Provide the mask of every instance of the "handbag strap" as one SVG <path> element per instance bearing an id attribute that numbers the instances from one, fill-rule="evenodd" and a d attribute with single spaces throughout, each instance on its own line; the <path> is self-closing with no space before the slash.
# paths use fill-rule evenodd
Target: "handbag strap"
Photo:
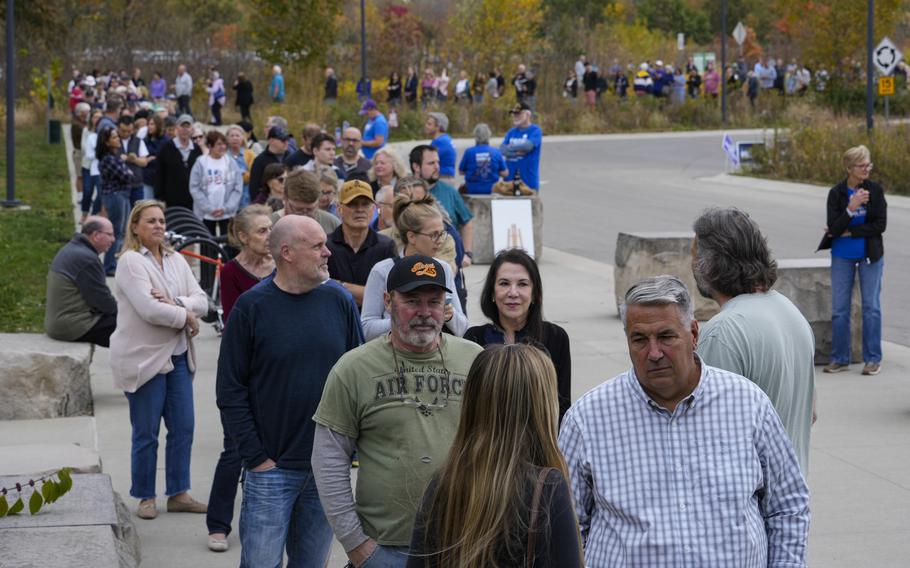
<path id="1" fill-rule="evenodd" d="M 527 568 L 532 568 L 535 560 L 536 552 L 536 541 L 537 523 L 539 515 L 539 506 L 543 486 L 547 476 L 552 468 L 542 468 L 536 481 L 531 504 L 531 513 L 528 531 L 528 538 L 526 558 L 527 560 Z"/>

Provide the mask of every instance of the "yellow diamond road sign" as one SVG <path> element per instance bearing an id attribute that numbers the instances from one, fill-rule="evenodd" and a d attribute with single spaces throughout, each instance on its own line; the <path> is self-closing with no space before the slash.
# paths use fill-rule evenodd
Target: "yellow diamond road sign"
<path id="1" fill-rule="evenodd" d="M 895 84 L 894 77 L 880 77 L 879 79 L 878 92 L 879 96 L 890 96 L 894 95 L 895 91 Z"/>

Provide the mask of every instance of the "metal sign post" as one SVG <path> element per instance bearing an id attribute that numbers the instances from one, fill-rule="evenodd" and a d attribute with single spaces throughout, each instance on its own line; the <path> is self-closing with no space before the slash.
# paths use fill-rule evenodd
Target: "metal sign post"
<path id="1" fill-rule="evenodd" d="M 7 208 L 19 207 L 23 203 L 15 197 L 15 87 L 14 38 L 14 1 L 7 1 L 6 12 L 6 71 L 5 75 L 6 85 L 7 128 L 6 135 L 6 180 L 7 184 L 6 193 L 6 200 L 0 202 L 0 206 Z"/>
<path id="2" fill-rule="evenodd" d="M 878 84 L 878 95 L 884 98 L 885 121 L 888 122 L 890 113 L 889 104 L 890 97 L 894 95 L 895 91 L 894 77 L 891 75 L 903 57 L 902 53 L 893 43 L 889 38 L 885 37 L 881 41 L 874 49 L 871 56 L 872 62 L 881 75 Z"/>

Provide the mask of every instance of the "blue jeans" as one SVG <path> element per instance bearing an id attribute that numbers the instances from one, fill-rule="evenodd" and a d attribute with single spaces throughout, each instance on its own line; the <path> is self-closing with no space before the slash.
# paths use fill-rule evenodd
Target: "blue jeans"
<path id="1" fill-rule="evenodd" d="M 359 568 L 405 568 L 408 558 L 408 547 L 397 547 L 393 546 L 377 545 L 374 551 Z"/>
<path id="2" fill-rule="evenodd" d="M 223 450 L 220 455 L 215 471 L 208 503 L 206 522 L 209 534 L 216 533 L 230 534 L 236 495 L 242 471 L 242 461 L 237 446 L 229 436 L 224 425 L 224 418 L 222 414 L 222 425 L 224 433 Z"/>
<path id="3" fill-rule="evenodd" d="M 241 559 L 241 568 L 271 568 L 281 566 L 285 548 L 288 558 L 287 568 L 324 568 L 330 551 L 333 533 L 327 521 L 318 495 L 314 477 L 311 470 L 290 470 L 277 467 L 263 472 L 245 471 L 240 521 Z"/>
<path id="4" fill-rule="evenodd" d="M 190 461 L 194 427 L 194 412 L 192 378 L 187 362 L 187 353 L 172 357 L 174 369 L 166 374 L 159 374 L 133 393 L 125 393 L 129 403 L 132 432 L 131 468 L 132 480 L 130 495 L 139 499 L 155 498 L 155 493 L 159 430 L 162 417 L 167 428 L 165 476 L 167 497 L 190 490 Z"/>
<path id="5" fill-rule="evenodd" d="M 105 272 L 109 274 L 116 270 L 117 262 L 116 254 L 121 250 L 130 211 L 130 197 L 129 192 L 115 192 L 101 195 L 103 205 L 106 208 L 108 217 L 113 226 L 113 230 L 115 237 L 115 241 L 113 245 L 107 253 L 105 253 L 103 265 Z"/>
<path id="6" fill-rule="evenodd" d="M 91 175 L 89 169 L 81 168 L 82 178 L 82 195 L 81 210 L 83 214 L 88 214 L 97 215 L 101 209 L 101 201 L 100 196 L 95 197 L 100 185 L 100 175 Z"/>
<path id="7" fill-rule="evenodd" d="M 851 331 L 850 316 L 852 295 L 855 275 L 858 269 L 862 304 L 862 355 L 865 363 L 880 363 L 882 358 L 881 341 L 881 314 L 880 297 L 884 259 L 869 264 L 864 260 L 851 260 L 832 256 L 831 263 L 832 303 L 832 340 L 831 363 L 849 364 L 851 360 Z"/>
<path id="8" fill-rule="evenodd" d="M 140 186 L 131 188 L 130 193 L 130 210 L 139 201 L 150 199 L 152 199 L 154 195 L 153 187 L 149 185 Z"/>

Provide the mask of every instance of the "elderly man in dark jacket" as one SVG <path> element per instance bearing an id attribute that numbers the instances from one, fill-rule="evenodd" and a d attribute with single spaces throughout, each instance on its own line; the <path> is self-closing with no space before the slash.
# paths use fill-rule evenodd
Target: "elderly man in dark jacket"
<path id="1" fill-rule="evenodd" d="M 109 347 L 109 339 L 116 326 L 117 303 L 106 283 L 104 270 L 99 255 L 108 251 L 114 242 L 113 226 L 107 218 L 92 216 L 85 220 L 81 233 L 77 233 L 57 254 L 52 262 L 48 273 L 46 311 L 44 325 L 47 335 L 54 339 L 65 341 L 88 342 L 105 347 Z"/>

